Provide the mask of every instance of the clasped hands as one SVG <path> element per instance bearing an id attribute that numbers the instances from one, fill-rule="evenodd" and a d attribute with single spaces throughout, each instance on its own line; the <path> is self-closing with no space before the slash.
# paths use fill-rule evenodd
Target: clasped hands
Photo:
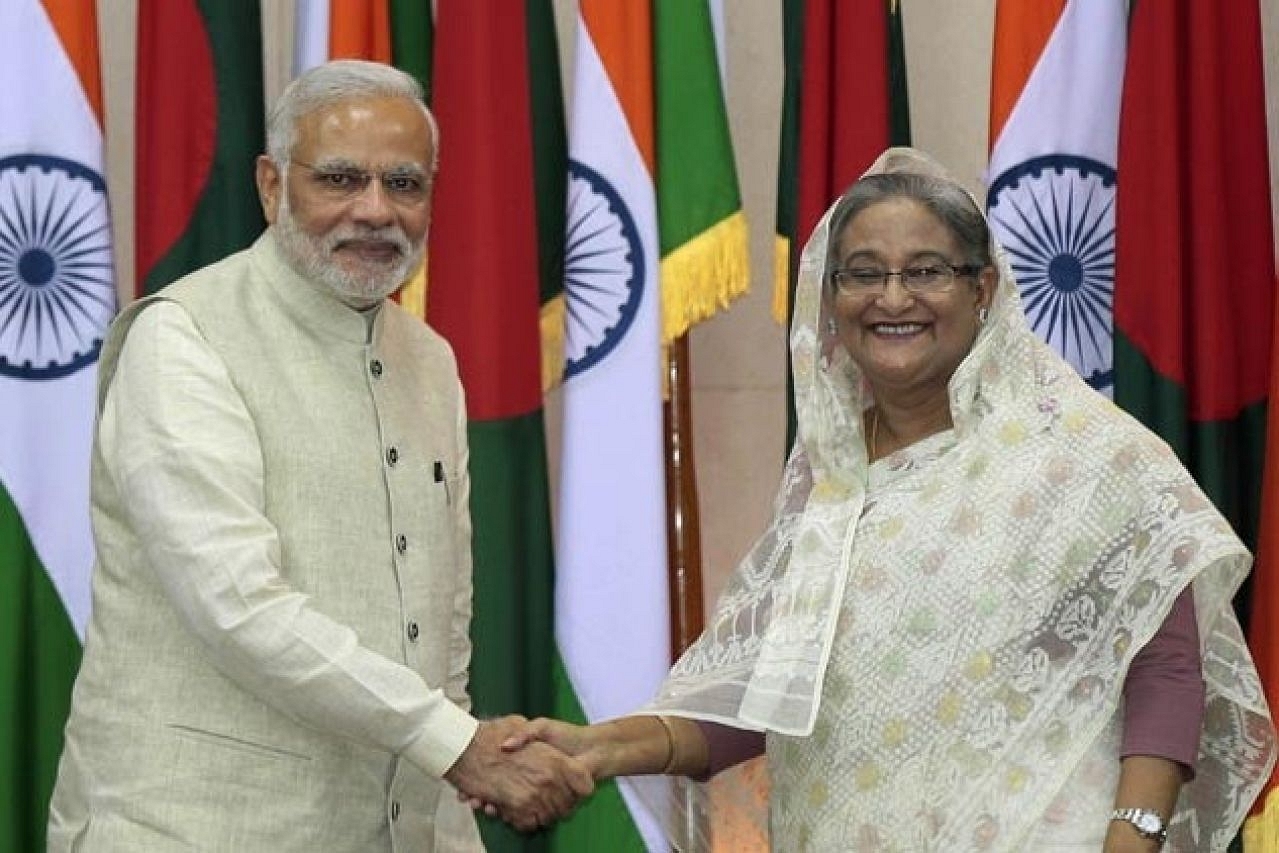
<path id="1" fill-rule="evenodd" d="M 548 825 L 570 813 L 581 800 L 592 793 L 599 769 L 599 757 L 588 742 L 587 729 L 545 719 L 531 722 L 517 714 L 498 719 L 482 721 L 472 741 L 445 777 L 458 791 L 460 798 L 491 815 L 499 817 L 521 831 L 531 831 Z"/>

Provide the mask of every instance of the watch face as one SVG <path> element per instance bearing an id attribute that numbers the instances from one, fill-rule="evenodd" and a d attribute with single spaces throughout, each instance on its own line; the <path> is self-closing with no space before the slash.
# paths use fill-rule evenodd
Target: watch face
<path id="1" fill-rule="evenodd" d="M 1158 816 L 1148 812 L 1144 812 L 1137 814 L 1134 823 L 1143 833 L 1156 834 L 1160 832 L 1162 828 L 1162 822 Z"/>

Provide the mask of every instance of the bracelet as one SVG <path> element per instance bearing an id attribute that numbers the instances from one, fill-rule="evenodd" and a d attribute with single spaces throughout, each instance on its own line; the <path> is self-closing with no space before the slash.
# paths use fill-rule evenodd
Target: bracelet
<path id="1" fill-rule="evenodd" d="M 654 715 L 654 717 L 664 729 L 666 735 L 668 747 L 667 758 L 664 765 L 659 772 L 663 775 L 669 775 L 674 769 L 676 758 L 675 739 L 672 727 L 668 721 L 661 715 Z"/>

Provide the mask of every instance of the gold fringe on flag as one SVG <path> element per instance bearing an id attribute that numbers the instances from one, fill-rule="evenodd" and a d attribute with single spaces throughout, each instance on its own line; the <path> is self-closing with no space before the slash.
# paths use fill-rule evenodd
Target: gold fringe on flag
<path id="1" fill-rule="evenodd" d="M 747 224 L 743 213 L 739 210 L 678 247 L 661 260 L 660 273 L 662 296 L 662 341 L 667 344 L 684 334 L 693 325 L 712 316 L 727 306 L 732 300 L 748 291 L 750 280 Z"/>
<path id="2" fill-rule="evenodd" d="M 1265 805 L 1261 812 L 1249 816 L 1245 821 L 1242 834 L 1244 853 L 1272 853 L 1279 850 L 1279 788 L 1274 788 L 1265 794 Z"/>
<path id="3" fill-rule="evenodd" d="M 541 373 L 543 394 L 547 393 L 562 382 L 564 368 L 565 320 L 565 294 L 560 293 L 542 305 L 539 319 L 541 342 Z"/>
<path id="4" fill-rule="evenodd" d="M 423 262 L 402 286 L 398 293 L 398 300 L 401 306 L 411 314 L 425 321 L 426 315 L 426 301 L 427 289 L 426 272 L 427 264 L 424 256 Z"/>
<path id="5" fill-rule="evenodd" d="M 775 235 L 774 248 L 774 270 L 773 281 L 772 314 L 777 323 L 785 327 L 787 323 L 789 311 L 790 239 L 781 235 Z"/>

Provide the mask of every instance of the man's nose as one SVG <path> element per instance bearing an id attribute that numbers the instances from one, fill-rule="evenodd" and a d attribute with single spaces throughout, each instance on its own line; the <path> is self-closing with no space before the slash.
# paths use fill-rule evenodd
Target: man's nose
<path id="1" fill-rule="evenodd" d="M 394 218 L 394 208 L 391 200 L 381 180 L 376 176 L 372 176 L 368 182 L 353 199 L 352 206 L 352 213 L 358 221 L 380 226 L 392 222 Z"/>

